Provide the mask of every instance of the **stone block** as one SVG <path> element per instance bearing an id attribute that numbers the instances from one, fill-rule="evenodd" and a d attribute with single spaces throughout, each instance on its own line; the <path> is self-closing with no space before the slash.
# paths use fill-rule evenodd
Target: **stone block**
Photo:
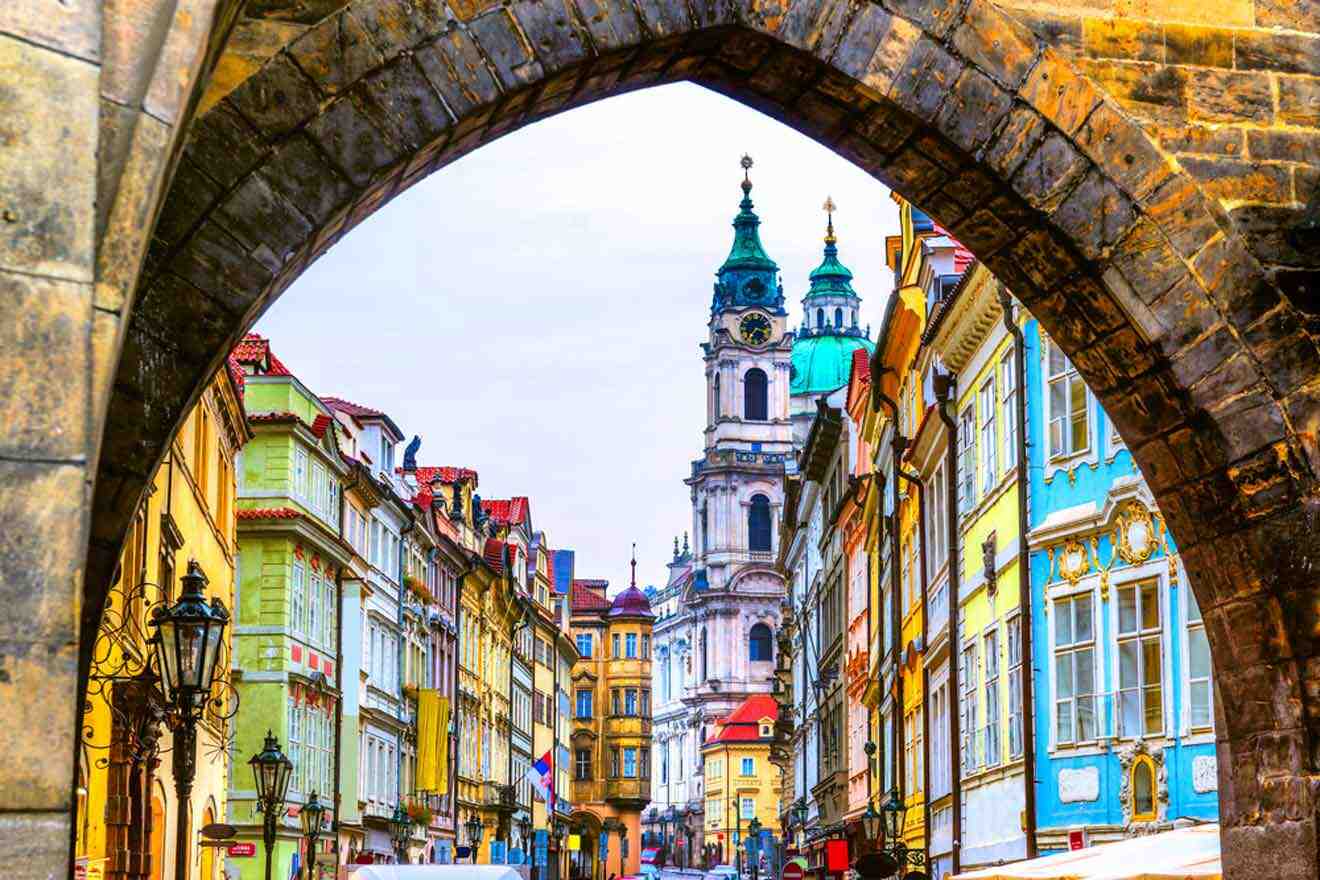
<path id="1" fill-rule="evenodd" d="M 990 3 L 977 3 L 967 6 L 963 19 L 954 32 L 952 41 L 955 48 L 976 67 L 1007 89 L 1014 91 L 1021 87 L 1036 60 L 1039 41 L 1026 26 L 1006 15 Z"/>
<path id="2" fill-rule="evenodd" d="M 391 141 L 388 135 L 375 127 L 348 95 L 330 104 L 308 127 L 308 133 L 323 152 L 354 185 L 360 187 L 366 186 L 374 176 L 397 160 L 402 154 L 402 149 Z"/>
<path id="3" fill-rule="evenodd" d="M 916 131 L 917 124 L 910 116 L 887 107 L 880 107 L 865 115 L 855 123 L 853 130 L 883 154 L 890 154 L 898 150 Z"/>
<path id="4" fill-rule="evenodd" d="M 1008 245 L 1017 236 L 1014 228 L 1004 222 L 988 209 L 982 208 L 955 226 L 953 230 L 958 239 L 982 259 L 986 260 L 998 251 Z M 1029 291 L 1019 291 L 1014 287 L 1014 294 L 1025 295 Z"/>
<path id="5" fill-rule="evenodd" d="M 1256 385 L 1227 401 L 1211 396 L 1213 388 L 1206 387 L 1202 398 L 1202 388 L 1196 389 L 1196 402 L 1212 413 L 1223 437 L 1226 455 L 1231 463 L 1282 441 L 1287 433 L 1282 411 L 1264 386 Z"/>
<path id="6" fill-rule="evenodd" d="M 958 19 L 961 4 L 960 0 L 887 0 L 886 5 L 893 10 L 901 17 L 915 23 L 934 37 L 942 39 Z"/>
<path id="7" fill-rule="evenodd" d="M 189 102 L 197 85 L 197 80 L 206 56 L 212 31 L 218 24 L 217 19 L 225 4 L 225 0 L 194 0 L 187 4 L 174 6 L 168 29 L 143 100 L 143 107 L 146 112 L 171 125 L 186 124 L 185 113 L 189 111 Z"/>
<path id="8" fill-rule="evenodd" d="M 973 154 L 982 147 L 998 127 L 1011 108 L 1012 98 L 985 75 L 972 68 L 966 68 L 958 79 L 937 115 L 935 123 L 959 148 Z"/>
<path id="9" fill-rule="evenodd" d="M 1293 202 L 1293 183 L 1291 169 L 1285 166 L 1246 161 L 1203 157 L 1186 157 L 1181 163 L 1190 175 L 1196 178 L 1207 195 L 1229 205 L 1243 202 L 1285 204 Z"/>
<path id="10" fill-rule="evenodd" d="M 687 7 L 679 0 L 639 0 L 636 7 L 645 25 L 654 34 L 663 36 L 683 33 L 687 28 Z"/>
<path id="11" fill-rule="evenodd" d="M 95 204 L 97 180 L 97 68 L 91 64 L 0 34 L 0 113 L 0 196 L 0 268 L 89 282 L 93 279 Z"/>
<path id="12" fill-rule="evenodd" d="M 186 154 L 178 164 L 153 233 L 160 245 L 172 245 L 186 238 L 198 223 L 213 207 L 224 192 L 210 177 L 202 173 Z"/>
<path id="13" fill-rule="evenodd" d="M 1278 122 L 1303 127 L 1320 128 L 1320 79 L 1305 77 L 1280 75 L 1275 78 L 1278 91 Z"/>
<path id="14" fill-rule="evenodd" d="M 1096 340 L 1094 330 L 1081 311 L 1069 299 L 1065 290 L 1057 290 L 1037 299 L 1030 307 L 1031 314 L 1060 346 L 1069 350 L 1083 351 L 1089 349 Z M 1103 373 L 1108 371 L 1109 361 L 1104 361 L 1105 370 L 1097 370 L 1097 379 L 1104 379 Z M 1096 387 L 1107 388 L 1112 386 L 1112 382 L 1100 381 Z"/>
<path id="15" fill-rule="evenodd" d="M 1060 289 L 1072 304 L 1083 312 L 1088 320 L 1099 335 L 1104 335 L 1128 324 L 1127 318 L 1106 288 L 1093 274 L 1087 273 L 1069 281 Z"/>
<path id="16" fill-rule="evenodd" d="M 1235 49 L 1236 68 L 1247 70 L 1257 70 L 1310 75 L 1320 75 L 1320 35 L 1277 31 L 1243 30 L 1236 32 Z"/>
<path id="17" fill-rule="evenodd" d="M 1216 445 L 1213 430 L 1197 430 L 1185 426 L 1171 431 L 1164 439 L 1186 479 L 1196 479 L 1227 464 L 1222 449 Z"/>
<path id="18" fill-rule="evenodd" d="M 576 0 L 577 8 L 581 14 L 581 19 L 591 35 L 591 42 L 598 52 L 604 53 L 635 46 L 642 41 L 642 33 L 639 17 L 631 5 L 617 0 Z"/>
<path id="19" fill-rule="evenodd" d="M 119 176 L 106 228 L 100 240 L 95 307 L 113 311 L 120 311 L 131 296 L 137 282 L 159 200 L 163 197 L 162 184 L 174 138 L 174 129 L 150 115 L 141 113 L 134 128 L 127 162 Z"/>
<path id="20" fill-rule="evenodd" d="M 465 31 L 455 29 L 420 48 L 413 55 L 427 78 L 444 99 L 449 108 L 460 116 L 473 107 L 490 103 L 498 97 L 500 89 L 475 43 Z"/>
<path id="21" fill-rule="evenodd" d="M 439 95 L 431 86 L 411 56 L 401 56 L 388 65 L 365 78 L 362 89 L 362 100 L 359 105 L 377 127 L 391 132 L 393 140 L 414 150 L 419 149 L 439 137 L 450 127 L 451 117 Z"/>
<path id="22" fill-rule="evenodd" d="M 818 73 L 819 64 L 803 54 L 785 50 L 773 52 L 763 65 L 753 73 L 748 82 L 750 88 L 763 95 L 780 96 L 790 101 L 801 95 Z"/>
<path id="23" fill-rule="evenodd" d="M 1075 62 L 1079 69 L 1094 81 L 1126 110 L 1145 122 L 1176 125 L 1186 122 L 1188 117 L 1186 93 L 1188 72 L 1184 69 L 1157 63 L 1080 58 Z"/>
<path id="24" fill-rule="evenodd" d="M 7 316 L 0 328 L 0 441 L 0 457 L 36 458 L 52 460 L 83 460 L 87 455 L 90 436 L 88 421 L 89 376 L 88 343 L 92 320 L 91 301 L 93 293 L 91 284 L 21 275 L 0 270 L 0 314 Z"/>
<path id="25" fill-rule="evenodd" d="M 284 143 L 260 172 L 275 190 L 279 192 L 303 214 L 318 225 L 326 222 L 337 208 L 347 204 L 355 190 L 344 176 L 329 164 L 304 133 L 299 134 Z"/>
<path id="26" fill-rule="evenodd" d="M 889 28 L 878 44 L 860 79 L 863 87 L 879 96 L 889 95 L 904 69 L 922 34 L 918 27 L 906 19 L 896 17 L 891 19 Z"/>
<path id="27" fill-rule="evenodd" d="M 63 0 L 53 3 L 43 0 L 7 0 L 0 8 L 0 35 L 13 35 L 27 42 L 93 63 L 101 61 L 103 9 L 100 0 Z M 155 0 L 144 0 L 143 5 L 151 5 Z"/>
<path id="28" fill-rule="evenodd" d="M 541 78 L 540 64 L 532 56 L 530 46 L 509 11 L 505 9 L 498 9 L 472 20 L 469 26 L 469 32 L 479 45 L 494 67 L 500 82 L 507 90 L 536 81 Z"/>
<path id="29" fill-rule="evenodd" d="M 878 170 L 877 174 L 893 188 L 913 201 L 919 203 L 924 194 L 933 190 L 946 180 L 949 175 L 940 166 L 931 161 L 918 150 L 908 146 L 890 160 L 884 167 Z"/>
<path id="30" fill-rule="evenodd" d="M 1170 360 L 1169 368 L 1172 375 L 1183 388 L 1190 388 L 1213 371 L 1218 369 L 1241 348 L 1241 342 L 1226 328 L 1222 328 L 1195 342 Z M 1233 365 L 1232 369 L 1235 374 L 1240 372 L 1244 366 L 1251 367 L 1245 363 Z"/>
<path id="31" fill-rule="evenodd" d="M 1272 866 L 1271 873 L 1279 880 L 1307 880 L 1320 873 L 1320 864 L 1317 860 L 1317 839 L 1316 822 L 1314 818 L 1249 825 L 1245 824 L 1226 825 L 1221 832 L 1222 863 L 1225 876 L 1236 876 L 1241 872 L 1250 872 L 1256 866 L 1267 863 Z"/>
<path id="32" fill-rule="evenodd" d="M 121 328 L 121 315 L 94 309 L 91 334 L 90 357 L 91 362 L 90 383 L 92 398 L 90 419 L 92 447 L 89 451 L 89 460 L 99 460 L 99 447 L 103 431 L 106 408 L 119 358 L 119 339 Z"/>
<path id="33" fill-rule="evenodd" d="M 49 880 L 70 875 L 68 840 L 74 835 L 72 812 L 65 811 L 55 812 L 0 812 L 0 858 L 8 865 L 7 874 L 13 880 Z"/>
<path id="34" fill-rule="evenodd" d="M 925 122 L 931 122 L 963 70 L 963 65 L 940 45 L 922 35 L 909 56 L 890 93 L 897 105 Z"/>
<path id="35" fill-rule="evenodd" d="M 720 43 L 716 51 L 718 61 L 732 70 L 747 74 L 760 67 L 771 53 L 771 44 L 759 34 L 748 31 L 735 31 Z"/>
<path id="36" fill-rule="evenodd" d="M 1153 193 L 1146 203 L 1146 213 L 1168 239 L 1176 252 L 1185 258 L 1191 259 L 1212 239 L 1221 233 L 1211 213 L 1206 200 L 1196 185 L 1183 175 L 1171 179 Z"/>
<path id="37" fill-rule="evenodd" d="M 1170 125 L 1153 124 L 1146 128 L 1166 151 L 1179 154 L 1200 154 L 1239 157 L 1245 154 L 1245 129 L 1225 126 L 1214 127 L 1195 124 Z"/>
<path id="38" fill-rule="evenodd" d="M 148 334 L 169 349 L 186 353 L 210 352 L 224 349 L 225 341 L 237 334 L 240 328 L 239 317 L 187 282 L 169 273 L 162 273 L 151 280 L 139 297 L 133 320 L 134 330 Z"/>
<path id="39" fill-rule="evenodd" d="M 1148 196 L 1173 175 L 1169 162 L 1144 132 L 1111 103 L 1100 103 L 1089 116 L 1077 135 L 1078 143 L 1085 154 L 1139 204 L 1144 204 Z"/>
<path id="40" fill-rule="evenodd" d="M 554 0 L 519 0 L 510 7 L 533 53 L 539 61 L 545 74 L 561 70 L 584 59 L 588 54 L 588 44 L 585 36 L 563 4 Z"/>
<path id="41" fill-rule="evenodd" d="M 239 242 L 214 222 L 208 221 L 201 225 L 185 246 L 174 255 L 168 264 L 170 269 L 226 306 L 230 311 L 240 315 L 246 313 L 273 277 L 273 273 L 247 253 Z"/>
<path id="42" fill-rule="evenodd" d="M 1157 62 L 1164 62 L 1164 41 L 1163 26 L 1156 22 L 1119 18 L 1098 18 L 1087 17 L 1082 22 L 1082 50 L 1090 58 L 1113 58 Z"/>
<path id="43" fill-rule="evenodd" d="M 1128 288 L 1140 303 L 1147 306 L 1178 282 L 1187 272 L 1187 267 L 1173 250 L 1154 224 L 1146 220 L 1140 220 L 1115 250 L 1112 262 L 1126 283 L 1122 285 L 1109 284 L 1111 291 Z M 1124 303 L 1125 310 L 1132 316 L 1132 308 Z"/>
<path id="44" fill-rule="evenodd" d="M 264 143 L 273 143 L 301 126 L 319 111 L 319 94 L 314 84 L 298 67 L 286 52 L 281 52 L 266 63 L 259 73 L 238 86 L 227 98 L 230 103 L 258 132 Z"/>
<path id="45" fill-rule="evenodd" d="M 1047 127 L 1040 115 L 1025 105 L 1015 104 L 994 138 L 982 151 L 981 156 L 986 165 L 1005 179 L 1011 178 L 1030 154 L 1034 151 L 1045 134 Z"/>
<path id="46" fill-rule="evenodd" d="M 1135 221 L 1135 209 L 1132 203 L 1114 184 L 1092 168 L 1050 216 L 1061 231 L 1068 235 L 1073 245 L 1079 249 L 1084 257 L 1093 260 L 1102 258 L 1127 232 Z"/>
<path id="47" fill-rule="evenodd" d="M 1200 71 L 1186 79 L 1186 92 L 1190 118 L 1195 121 L 1230 123 L 1252 122 L 1267 123 L 1273 119 L 1274 101 L 1269 76 L 1263 73 L 1211 69 Z"/>
<path id="48" fill-rule="evenodd" d="M 1114 0 L 1113 12 L 1116 17 L 1226 26 L 1251 26 L 1253 22 L 1253 0 Z"/>
<path id="49" fill-rule="evenodd" d="M 405 50 L 415 47 L 448 30 L 450 17 L 442 0 L 377 0 L 368 4 L 354 5 L 352 9 L 373 42 L 387 60 Z M 456 10 L 461 19 L 467 10 Z"/>
<path id="50" fill-rule="evenodd" d="M 344 10 L 312 27 L 289 46 L 289 53 L 299 67 L 313 79 L 322 93 L 333 96 L 347 89 L 369 71 L 383 63 L 383 55 L 373 44 L 366 30 L 350 10 Z"/>
<path id="51" fill-rule="evenodd" d="M 1159 349 L 1168 357 L 1174 357 L 1191 343 L 1208 334 L 1214 328 L 1219 326 L 1220 316 L 1193 277 L 1187 275 L 1163 295 L 1150 303 L 1150 310 L 1165 329 L 1158 341 Z"/>
<path id="52" fill-rule="evenodd" d="M 847 28 L 829 60 L 833 68 L 843 74 L 856 80 L 861 80 L 869 71 L 871 63 L 879 47 L 893 27 L 895 19 L 878 4 L 866 4 L 857 13 Z"/>
<path id="53" fill-rule="evenodd" d="M 270 149 L 261 141 L 260 133 L 234 107 L 229 101 L 221 101 L 194 121 L 189 130 L 184 152 L 199 172 L 214 180 L 223 188 L 228 188 L 263 160 Z"/>
<path id="54" fill-rule="evenodd" d="M 1320 162 L 1320 130 L 1307 131 L 1303 130 L 1273 129 L 1250 129 L 1246 132 L 1249 155 L 1251 159 L 1275 161 L 1288 161 L 1302 163 L 1311 163 Z"/>
<path id="55" fill-rule="evenodd" d="M 1076 55 L 1083 51 L 1084 35 L 1083 17 L 1073 11 L 1060 8 L 1062 14 L 1036 9 L 1012 9 L 1008 14 L 1025 25 L 1045 44 L 1053 47 L 1068 55 Z"/>
<path id="56" fill-rule="evenodd" d="M 1075 254 L 1062 240 L 1046 228 L 1039 228 L 1028 232 L 1012 247 L 1011 251 L 1018 266 L 1041 290 L 1053 290 L 1078 270 L 1079 263 Z"/>
<path id="57" fill-rule="evenodd" d="M 1062 133 L 1052 131 L 1046 135 L 1037 147 L 1033 150 L 1012 180 L 1012 187 L 1026 202 L 1039 211 L 1051 212 L 1059 206 L 1072 189 L 1081 179 L 1087 168 L 1086 159 Z"/>
<path id="58" fill-rule="evenodd" d="M 1066 61 L 1050 49 L 1046 49 L 1021 90 L 1020 97 L 1067 135 L 1074 135 L 1100 102 L 1100 96 L 1092 83 L 1072 69 Z"/>
<path id="59" fill-rule="evenodd" d="M 1295 0 L 1255 0 L 1256 24 L 1261 27 L 1280 28 L 1320 34 L 1320 6 L 1307 3 L 1299 3 Z"/>
<path id="60" fill-rule="evenodd" d="M 1165 63 L 1172 64 L 1230 68 L 1234 68 L 1234 31 L 1223 28 L 1204 25 L 1187 25 L 1171 23 L 1164 26 L 1165 44 Z M 1200 74 L 1194 73 L 1193 78 Z"/>
<path id="61" fill-rule="evenodd" d="M 101 95 L 126 108 L 139 108 L 159 60 L 158 49 L 161 35 L 166 33 L 174 6 L 159 0 L 106 0 L 102 17 L 103 34 L 98 48 L 102 63 L 99 87 Z"/>

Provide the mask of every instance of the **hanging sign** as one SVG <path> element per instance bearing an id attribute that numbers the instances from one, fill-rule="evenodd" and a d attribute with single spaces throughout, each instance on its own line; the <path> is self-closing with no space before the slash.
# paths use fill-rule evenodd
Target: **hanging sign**
<path id="1" fill-rule="evenodd" d="M 826 842 L 826 870 L 830 872 L 843 872 L 849 870 L 848 843 L 846 839 L 831 839 Z"/>
<path id="2" fill-rule="evenodd" d="M 253 857 L 256 853 L 256 846 L 255 842 L 247 841 L 232 843 L 228 848 L 228 856 L 237 858 L 246 857 Z"/>
<path id="3" fill-rule="evenodd" d="M 580 851 L 581 847 L 581 837 L 577 834 L 570 834 L 567 839 L 567 849 L 570 851 Z"/>

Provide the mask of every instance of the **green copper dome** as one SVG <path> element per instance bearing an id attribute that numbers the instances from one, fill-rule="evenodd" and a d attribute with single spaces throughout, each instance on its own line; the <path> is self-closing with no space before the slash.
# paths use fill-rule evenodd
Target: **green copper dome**
<path id="1" fill-rule="evenodd" d="M 832 235 L 827 240 L 822 263 L 810 273 L 810 288 L 806 296 L 807 300 L 822 296 L 841 296 L 858 297 L 851 284 L 853 277 L 852 272 L 838 260 L 838 250 Z"/>
<path id="2" fill-rule="evenodd" d="M 874 350 L 874 343 L 860 335 L 818 335 L 798 339 L 794 342 L 791 356 L 790 391 L 791 395 L 830 393 L 848 384 L 853 354 L 857 349 L 865 349 L 870 355 Z"/>
<path id="3" fill-rule="evenodd" d="M 754 211 L 750 195 L 752 184 L 745 171 L 751 167 L 750 157 L 743 157 L 745 176 L 741 184 L 743 196 L 739 206 L 740 210 L 733 222 L 735 234 L 729 255 L 718 270 L 712 303 L 712 314 L 728 309 L 741 309 L 749 307 L 763 307 L 783 315 L 783 293 L 777 278 L 778 266 L 766 253 L 759 237 L 760 220 Z"/>

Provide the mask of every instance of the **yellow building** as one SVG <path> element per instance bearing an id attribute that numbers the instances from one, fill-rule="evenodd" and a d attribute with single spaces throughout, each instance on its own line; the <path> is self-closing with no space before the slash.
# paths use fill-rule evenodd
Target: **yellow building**
<path id="1" fill-rule="evenodd" d="M 574 825 L 579 849 L 574 852 L 570 841 L 570 877 L 605 877 L 639 871 L 641 849 L 641 814 L 651 800 L 651 639 L 654 616 L 647 598 L 634 584 L 611 601 L 605 596 L 608 582 L 599 580 L 573 580 L 570 599 L 571 627 L 580 658 L 573 668 L 572 684 L 574 715 L 572 731 Z"/>
<path id="2" fill-rule="evenodd" d="M 133 522 L 120 558 L 117 581 L 109 596 L 88 682 L 79 769 L 76 859 L 87 878 L 171 878 L 175 872 L 178 806 L 170 756 L 172 734 L 160 722 L 149 726 L 150 741 L 130 731 L 157 701 L 153 689 L 144 688 L 140 677 L 149 662 L 147 621 L 153 606 L 178 600 L 181 577 L 194 560 L 207 578 L 206 596 L 218 598 L 232 614 L 235 604 L 235 458 L 249 438 L 238 378 L 226 369 L 217 373 L 172 440 L 166 460 L 157 471 Z M 215 848 L 195 846 L 201 826 L 224 819 L 229 767 L 228 743 L 234 699 L 228 681 L 232 627 L 228 627 L 216 677 L 223 679 L 197 730 L 196 772 L 188 812 L 188 876 L 194 880 L 223 880 L 223 861 Z"/>
<path id="3" fill-rule="evenodd" d="M 1027 855 L 1021 816 L 1025 817 L 1024 784 L 1022 618 L 1029 595 L 1019 577 L 1022 549 L 1018 470 L 1020 436 L 1017 410 L 1019 387 L 1014 336 L 1005 325 L 999 284 L 985 267 L 975 263 L 945 301 L 928 334 L 932 350 L 957 377 L 959 441 L 959 533 L 964 550 L 960 563 L 960 667 L 958 701 L 962 723 L 960 750 L 964 822 L 959 867 L 963 870 Z M 1016 309 L 1015 320 L 1022 320 L 1024 310 Z"/>
<path id="4" fill-rule="evenodd" d="M 745 700 L 728 716 L 717 723 L 715 730 L 701 749 L 705 771 L 705 836 L 713 864 L 735 864 L 737 859 L 745 859 L 745 841 L 751 821 L 756 820 L 767 834 L 778 833 L 782 792 L 782 771 L 769 760 L 779 706 L 771 695 L 753 695 Z"/>

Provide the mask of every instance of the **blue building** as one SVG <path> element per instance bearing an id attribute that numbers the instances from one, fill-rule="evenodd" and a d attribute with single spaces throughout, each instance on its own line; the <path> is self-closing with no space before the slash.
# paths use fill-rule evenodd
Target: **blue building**
<path id="1" fill-rule="evenodd" d="M 1070 832 L 1082 832 L 1087 845 L 1169 827 L 1182 820 L 1214 820 L 1219 816 L 1210 659 L 1204 624 L 1160 512 L 1127 447 L 1072 365 L 1032 319 L 1026 326 L 1029 475 L 1029 544 L 1032 595 L 1036 781 L 1039 851 L 1068 849 Z"/>

